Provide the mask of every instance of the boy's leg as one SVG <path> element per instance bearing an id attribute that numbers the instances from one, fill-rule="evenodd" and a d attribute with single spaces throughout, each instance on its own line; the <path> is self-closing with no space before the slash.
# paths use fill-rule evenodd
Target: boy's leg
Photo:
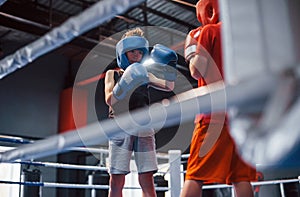
<path id="1" fill-rule="evenodd" d="M 180 197 L 201 197 L 202 195 L 202 187 L 203 183 L 201 181 L 191 180 L 185 180 L 184 184 Z"/>
<path id="2" fill-rule="evenodd" d="M 122 197 L 122 191 L 125 181 L 125 174 L 111 174 L 110 177 L 110 184 L 109 197 Z"/>
<path id="3" fill-rule="evenodd" d="M 254 195 L 253 189 L 251 184 L 249 183 L 251 182 L 244 181 L 243 182 L 233 183 L 234 189 L 235 189 L 235 193 L 237 197 L 253 197 Z"/>
<path id="4" fill-rule="evenodd" d="M 154 185 L 153 172 L 145 172 L 147 173 L 143 173 L 139 174 L 139 183 L 141 186 L 143 194 L 143 197 L 156 197 L 156 193 Z"/>

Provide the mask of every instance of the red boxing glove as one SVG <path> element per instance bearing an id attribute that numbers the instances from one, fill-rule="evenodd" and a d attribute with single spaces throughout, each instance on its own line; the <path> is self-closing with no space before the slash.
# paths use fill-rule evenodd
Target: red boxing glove
<path id="1" fill-rule="evenodd" d="M 202 26 L 199 27 L 195 29 L 190 31 L 186 38 L 185 43 L 184 57 L 188 63 L 191 59 L 191 58 L 195 56 L 197 47 L 198 40 Z"/>

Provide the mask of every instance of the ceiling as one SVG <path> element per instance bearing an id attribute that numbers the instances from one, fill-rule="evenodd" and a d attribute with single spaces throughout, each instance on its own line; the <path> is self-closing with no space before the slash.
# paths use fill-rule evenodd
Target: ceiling
<path id="1" fill-rule="evenodd" d="M 199 25 L 195 13 L 195 5 L 198 0 L 188 0 L 184 1 L 178 0 L 148 0 L 141 4 L 128 10 L 121 15 L 118 15 L 103 24 L 92 29 L 63 46 L 58 51 L 72 58 L 81 58 L 85 57 L 87 51 L 93 48 L 97 43 L 118 32 L 138 26 L 157 26 L 169 28 L 185 33 L 187 33 Z M 0 8 L 0 47 L 3 49 L 2 58 L 9 54 L 14 52 L 17 48 L 13 48 L 9 46 L 23 46 L 35 40 L 50 31 L 51 29 L 60 25 L 69 18 L 78 14 L 100 0 L 11 0 L 7 0 Z M 159 39 L 164 39 L 163 35 L 159 35 Z"/>

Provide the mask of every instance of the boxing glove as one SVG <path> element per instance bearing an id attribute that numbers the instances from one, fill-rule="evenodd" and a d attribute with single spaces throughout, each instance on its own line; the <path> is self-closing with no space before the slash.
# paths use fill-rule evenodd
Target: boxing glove
<path id="1" fill-rule="evenodd" d="M 169 81 L 175 81 L 177 76 L 176 66 L 178 58 L 176 52 L 173 50 L 165 46 L 160 44 L 156 44 L 153 48 L 150 54 L 150 58 L 154 61 L 153 62 L 149 64 L 143 64 L 148 72 L 153 74 L 154 75 L 158 78 Z"/>
<path id="2" fill-rule="evenodd" d="M 149 82 L 149 79 L 147 71 L 145 67 L 140 63 L 134 63 L 127 67 L 120 79 L 116 84 L 113 89 L 113 95 L 117 100 L 121 100 L 125 98 L 128 94 L 130 92 L 132 92 L 138 87 Z"/>

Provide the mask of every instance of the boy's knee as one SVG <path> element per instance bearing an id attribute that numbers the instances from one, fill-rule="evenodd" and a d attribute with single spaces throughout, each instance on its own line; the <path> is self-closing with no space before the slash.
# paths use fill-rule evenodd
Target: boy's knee
<path id="1" fill-rule="evenodd" d="M 123 188 L 125 181 L 125 175 L 111 175 L 110 178 L 110 183 L 111 187 L 118 188 Z"/>

